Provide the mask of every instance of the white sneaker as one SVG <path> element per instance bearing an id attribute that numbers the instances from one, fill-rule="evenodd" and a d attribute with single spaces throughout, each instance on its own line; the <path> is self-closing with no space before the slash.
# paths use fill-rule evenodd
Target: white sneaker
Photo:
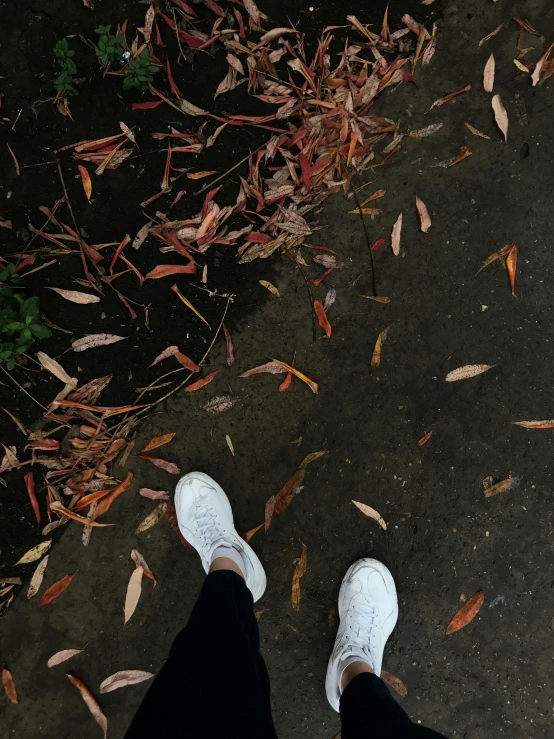
<path id="1" fill-rule="evenodd" d="M 184 537 L 200 554 L 204 570 L 208 573 L 215 550 L 221 547 L 232 548 L 239 553 L 244 561 L 244 575 L 246 583 L 256 602 L 263 594 L 266 587 L 266 577 L 262 564 L 253 550 L 238 534 L 235 530 L 231 505 L 223 489 L 209 476 L 201 472 L 191 472 L 182 477 L 177 484 L 174 501 L 179 527 Z"/>
<path id="2" fill-rule="evenodd" d="M 332 708 L 338 712 L 341 693 L 341 680 L 346 660 L 353 662 L 352 658 L 368 663 L 376 675 L 380 675 L 385 644 L 395 626 L 398 615 L 398 605 L 394 579 L 386 566 L 373 558 L 362 558 L 352 565 L 347 572 L 340 588 L 338 604 L 340 623 L 334 647 L 328 665 L 326 680 L 326 694 Z"/>

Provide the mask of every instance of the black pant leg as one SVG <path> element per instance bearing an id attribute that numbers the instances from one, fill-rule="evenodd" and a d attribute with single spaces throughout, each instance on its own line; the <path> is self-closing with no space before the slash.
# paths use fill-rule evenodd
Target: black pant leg
<path id="1" fill-rule="evenodd" d="M 271 713 L 269 676 L 259 650 L 259 631 L 253 608 L 253 598 L 243 579 L 232 571 L 217 571 L 208 575 L 186 626 L 175 639 L 167 660 L 153 682 L 127 732 L 125 739 L 151 739 L 156 736 L 171 739 L 276 739 Z"/>
<path id="2" fill-rule="evenodd" d="M 340 714 L 342 727 L 341 734 L 342 739 L 445 739 L 444 736 L 432 730 L 412 722 L 406 713 L 394 699 L 384 681 L 372 673 L 363 673 L 356 676 L 348 685 L 342 694 L 340 702 Z"/>

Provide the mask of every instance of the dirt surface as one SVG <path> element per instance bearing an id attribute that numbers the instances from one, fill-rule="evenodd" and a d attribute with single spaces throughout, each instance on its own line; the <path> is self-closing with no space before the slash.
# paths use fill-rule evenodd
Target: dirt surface
<path id="1" fill-rule="evenodd" d="M 300 269 L 281 259 L 235 267 L 231 258 L 218 271 L 218 292 L 235 291 L 229 322 L 238 361 L 228 370 L 221 341 L 210 354 L 210 368 L 223 370 L 209 387 L 194 395 L 173 398 L 141 426 L 137 448 L 156 434 L 177 432 L 164 455 L 185 471 L 198 468 L 214 476 L 229 494 L 241 532 L 262 523 L 266 499 L 282 487 L 308 452 L 325 451 L 308 469 L 303 489 L 287 510 L 252 540 L 268 573 L 268 591 L 259 605 L 263 651 L 271 675 L 275 721 L 281 737 L 332 737 L 340 726 L 323 693 L 325 667 L 334 638 L 338 587 L 346 568 L 359 556 L 381 557 L 393 571 L 399 592 L 400 618 L 385 653 L 384 668 L 402 678 L 409 691 L 402 703 L 413 718 L 453 737 L 548 737 L 551 733 L 551 577 L 547 565 L 552 556 L 550 430 L 525 431 L 511 422 L 552 417 L 549 323 L 553 300 L 549 284 L 551 249 L 552 80 L 535 89 L 513 63 L 518 28 L 509 20 L 516 13 L 547 35 L 554 19 L 552 6 L 535 0 L 515 5 L 501 0 L 483 7 L 475 2 L 442 6 L 437 54 L 417 76 L 418 86 L 404 85 L 379 99 L 376 112 L 416 128 L 442 120 L 443 129 L 423 141 L 409 139 L 388 164 L 362 176 L 387 191 L 383 215 L 367 222 L 372 241 L 386 235 L 387 244 L 374 253 L 378 292 L 392 301 L 386 306 L 359 297 L 371 292 L 371 266 L 360 220 L 341 194 L 326 203 L 319 217 L 324 227 L 313 241 L 334 248 L 345 265 L 311 294 L 323 298 L 330 287 L 338 296 L 328 315 L 334 331 L 329 341 L 312 324 L 312 299 Z M 0 658 L 11 668 L 21 699 L 16 707 L 1 699 L 6 737 L 97 737 L 99 730 L 64 673 L 74 672 L 94 690 L 105 677 L 120 669 L 159 670 L 176 632 L 184 625 L 204 576 L 196 553 L 185 551 L 165 520 L 141 535 L 132 532 L 155 504 L 139 496 L 139 486 L 170 490 L 176 479 L 131 456 L 128 466 L 137 480 L 110 513 L 118 531 L 95 531 L 87 551 L 82 547 L 77 526 L 66 529 L 51 554 L 44 585 L 77 570 L 69 590 L 46 609 L 20 595 L 3 619 Z M 110 134 L 130 101 L 113 111 L 99 93 L 95 110 L 71 124 L 43 105 L 36 121 L 20 119 L 12 139 L 22 165 L 36 162 L 39 150 L 85 136 Z M 123 168 L 105 178 L 110 211 L 89 214 L 82 203 L 78 220 L 102 242 L 138 230 L 144 221 L 136 202 L 156 190 L 162 164 L 144 170 L 146 189 Z M 53 46 L 61 8 L 18 5 L 19 25 L 11 41 L 21 50 L 11 83 L 26 105 L 40 94 L 37 45 Z M 135 380 L 136 367 L 173 341 L 168 331 L 192 330 L 170 300 L 151 311 L 151 332 L 137 321 L 136 337 L 119 350 L 114 397 Z M 32 517 L 9 497 L 18 493 L 2 489 L 8 546 L 2 545 L 2 574 L 13 575 L 15 557 L 37 541 Z M 22 188 L 10 214 L 21 228 L 48 196 L 59 196 L 55 168 L 36 168 L 30 185 L 8 179 L 2 190 Z M 317 396 L 296 379 L 287 393 L 276 392 L 282 376 L 237 377 L 241 372 L 275 357 L 288 362 L 296 350 L 298 368 L 320 384 Z M 296 2 L 293 20 L 310 30 L 344 22 L 345 11 L 379 25 L 383 10 L 329 4 L 310 13 Z M 121 738 L 148 684 L 100 696 L 113 739 Z M 158 579 L 157 587 L 146 581 L 137 611 L 124 628 L 122 612 L 133 547 L 138 547 Z M 496 59 L 496 84 L 510 118 L 509 143 L 503 143 L 481 82 L 483 67 L 492 50 Z M 43 308 L 54 322 L 81 335 L 93 327 L 83 309 L 68 310 L 42 290 Z M 516 297 L 510 294 L 507 274 L 498 262 L 474 276 L 483 259 L 511 241 L 520 247 Z M 485 605 L 471 626 L 447 638 L 443 632 L 463 600 L 478 590 L 485 592 Z M 309 553 L 299 614 L 290 605 L 291 573 L 304 543 Z M 443 380 L 451 369 L 478 362 L 496 366 L 479 377 L 450 385 Z M 483 496 L 483 479 L 490 475 L 496 481 L 518 475 L 519 487 L 494 499 Z M 106 306 L 106 331 L 131 330 L 116 298 Z M 470 83 L 474 89 L 455 103 L 424 114 L 436 98 Z M 224 414 L 210 415 L 201 408 L 208 399 L 227 394 L 238 402 Z M 59 649 L 86 647 L 82 655 L 49 671 L 45 661 Z M 96 25 L 80 7 L 73 20 L 64 13 L 61 35 Z M 433 224 L 428 234 L 420 233 L 414 203 L 416 193 L 428 204 Z M 389 525 L 386 533 L 353 507 L 352 498 L 375 507 Z M 400 257 L 391 254 L 389 231 L 401 210 L 404 218 Z M 206 96 L 182 73 L 194 103 L 206 103 L 221 74 L 206 79 Z M 216 322 L 226 301 L 198 295 L 199 307 Z M 453 155 L 465 144 L 474 154 L 450 170 L 433 166 Z M 369 367 L 374 341 L 389 326 L 379 368 Z M 136 11 L 132 4 L 97 11 L 98 23 Z M 535 61 L 552 39 L 524 37 Z M 244 155 L 237 138 L 219 152 L 230 163 Z M 51 380 L 38 377 L 37 396 L 45 402 L 53 396 Z M 4 387 L 18 416 L 27 410 L 26 400 Z M 276 283 L 282 298 L 273 298 L 256 282 L 260 277 Z M 81 366 L 86 378 L 104 373 L 90 362 L 106 362 L 106 354 Z M 479 50 L 478 41 L 504 20 L 504 30 Z M 30 287 L 58 283 L 46 269 Z M 270 15 L 280 24 L 292 9 L 285 3 Z M 465 121 L 492 137 L 487 140 L 470 135 Z M 208 333 L 191 337 L 191 350 L 209 340 Z M 71 373 L 79 362 L 69 354 L 62 360 Z M 399 5 L 421 19 L 420 4 Z M 430 429 L 434 434 L 422 448 L 416 443 Z M 17 441 L 7 425 L 4 443 Z M 59 336 L 59 352 L 67 348 L 67 338 Z M 227 447 L 225 435 L 233 440 L 234 458 Z"/>

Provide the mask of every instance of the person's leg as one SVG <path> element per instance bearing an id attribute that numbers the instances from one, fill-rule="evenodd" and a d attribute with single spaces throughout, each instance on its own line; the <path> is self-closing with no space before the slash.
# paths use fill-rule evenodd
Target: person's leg
<path id="1" fill-rule="evenodd" d="M 380 677 L 384 648 L 387 640 L 395 626 L 398 614 L 398 606 L 395 586 L 391 573 L 383 564 L 374 559 L 366 558 L 358 561 L 349 569 L 342 583 L 339 595 L 339 609 L 340 623 L 334 648 L 328 666 L 326 681 L 327 697 L 332 707 L 341 713 L 341 739 L 441 739 L 442 735 L 413 722 L 395 700 Z"/>
<path id="2" fill-rule="evenodd" d="M 202 473 L 192 473 L 182 478 L 177 487 L 175 502 L 179 525 L 184 536 L 200 553 L 205 570 L 208 574 L 187 625 L 176 638 L 167 659 L 147 693 L 124 739 L 151 739 L 155 736 L 162 736 L 166 739 L 277 739 L 271 716 L 269 677 L 259 650 L 259 636 L 257 622 L 253 611 L 254 593 L 257 600 L 263 594 L 265 587 L 265 573 L 255 553 L 236 533 L 228 500 L 218 484 Z"/>

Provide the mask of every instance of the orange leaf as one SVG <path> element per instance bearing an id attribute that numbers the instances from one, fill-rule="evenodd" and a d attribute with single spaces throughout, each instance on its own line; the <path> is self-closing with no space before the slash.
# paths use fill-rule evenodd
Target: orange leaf
<path id="1" fill-rule="evenodd" d="M 53 501 L 50 505 L 50 509 L 59 513 L 66 517 L 88 526 L 97 527 L 105 527 L 115 525 L 113 524 L 103 524 L 77 514 L 71 510 L 63 506 L 63 504 L 57 501 Z"/>
<path id="2" fill-rule="evenodd" d="M 460 94 L 467 92 L 471 90 L 471 84 L 469 84 L 457 91 L 451 93 L 435 101 L 431 106 L 427 112 L 446 103 L 450 101 Z"/>
<path id="3" fill-rule="evenodd" d="M 513 245 L 508 254 L 506 261 L 506 266 L 508 271 L 510 282 L 511 291 L 513 296 L 515 293 L 515 284 L 517 264 L 517 246 Z"/>
<path id="4" fill-rule="evenodd" d="M 469 623 L 470 623 L 480 610 L 484 602 L 484 593 L 478 590 L 456 614 L 449 624 L 446 630 L 446 635 L 451 634 L 463 628 Z"/>
<path id="5" fill-rule="evenodd" d="M 209 384 L 215 377 L 219 373 L 219 369 L 209 374 L 205 377 L 200 379 L 184 388 L 185 392 L 193 392 L 198 390 Z"/>
<path id="6" fill-rule="evenodd" d="M 397 677 L 391 673 L 386 671 L 382 670 L 380 676 L 389 687 L 396 691 L 398 695 L 402 697 L 406 697 L 408 693 L 407 689 L 403 682 Z"/>
<path id="7" fill-rule="evenodd" d="M 174 355 L 177 360 L 187 369 L 193 372 L 200 372 L 200 366 L 198 365 L 185 355 L 178 351 Z"/>
<path id="8" fill-rule="evenodd" d="M 293 475 L 276 495 L 270 497 L 266 505 L 265 514 L 265 526 L 267 531 L 272 517 L 281 513 L 287 508 L 303 481 L 306 467 L 326 452 L 320 451 L 306 456 Z"/>
<path id="9" fill-rule="evenodd" d="M 524 428 L 529 429 L 547 429 L 554 428 L 554 420 L 533 420 L 530 421 L 513 422 L 513 425 L 517 425 Z"/>
<path id="10" fill-rule="evenodd" d="M 109 488 L 104 490 L 100 490 L 89 494 L 79 499 L 73 510 L 77 512 L 83 509 L 92 503 L 106 496 L 110 492 Z"/>
<path id="11" fill-rule="evenodd" d="M 185 265 L 171 265 L 167 264 L 163 265 L 158 265 L 146 275 L 145 279 L 158 279 L 177 274 L 196 274 L 196 266 L 192 263 Z"/>
<path id="12" fill-rule="evenodd" d="M 82 165 L 78 165 L 78 169 L 81 177 L 83 187 L 87 200 L 91 201 L 90 200 L 92 193 L 92 182 L 89 174 L 86 168 Z"/>
<path id="13" fill-rule="evenodd" d="M 62 578 L 47 589 L 42 597 L 40 604 L 41 607 L 48 605 L 62 593 L 69 585 L 75 573 L 73 573 Z"/>
<path id="14" fill-rule="evenodd" d="M 427 442 L 431 437 L 433 433 L 432 429 L 422 437 L 418 442 L 418 446 L 422 446 L 427 443 Z"/>
<path id="15" fill-rule="evenodd" d="M 509 244 L 490 255 L 481 265 L 478 270 L 476 274 L 477 274 L 481 271 L 487 266 L 497 259 L 508 254 L 515 245 L 513 244 Z"/>
<path id="16" fill-rule="evenodd" d="M 111 490 L 110 494 L 101 501 L 97 507 L 94 516 L 95 520 L 97 518 L 108 510 L 115 499 L 127 489 L 133 480 L 133 473 L 129 472 L 121 483 Z"/>
<path id="17" fill-rule="evenodd" d="M 317 317 L 320 326 L 325 332 L 328 338 L 330 337 L 332 331 L 331 326 L 328 320 L 321 299 L 314 299 L 314 310 Z"/>
<path id="18" fill-rule="evenodd" d="M 18 698 L 17 693 L 14 682 L 12 676 L 10 672 L 7 668 L 3 668 L 2 675 L 2 681 L 5 693 L 11 702 L 18 705 Z"/>
<path id="19" fill-rule="evenodd" d="M 371 361 L 371 367 L 380 367 L 382 345 L 386 340 L 389 328 L 388 327 L 380 333 L 376 341 Z"/>
<path id="20" fill-rule="evenodd" d="M 81 680 L 70 674 L 66 674 L 70 681 L 79 691 L 83 700 L 87 706 L 92 715 L 103 731 L 104 739 L 107 737 L 107 719 L 105 715 L 102 711 L 98 703 L 91 692 Z"/>
<path id="21" fill-rule="evenodd" d="M 173 285 L 171 289 L 187 307 L 191 309 L 195 314 L 199 318 L 209 327 L 211 326 L 208 322 L 190 302 L 178 289 L 177 285 Z"/>
<path id="22" fill-rule="evenodd" d="M 39 505 L 36 497 L 35 488 L 35 484 L 34 477 L 32 472 L 28 472 L 24 477 L 26 487 L 37 522 L 40 523 L 41 518 L 41 514 Z"/>
<path id="23" fill-rule="evenodd" d="M 460 150 L 459 154 L 455 157 L 455 159 L 447 166 L 449 167 L 453 166 L 468 157 L 472 155 L 472 153 L 467 147 L 463 146 Z"/>
<path id="24" fill-rule="evenodd" d="M 283 381 L 279 386 L 278 390 L 281 392 L 286 391 L 290 387 L 292 380 L 293 373 L 289 371 Z M 296 357 L 296 351 L 291 362 L 291 368 L 292 366 L 294 369 Z"/>
<path id="25" fill-rule="evenodd" d="M 316 395 L 318 391 L 318 385 L 301 372 L 296 369 L 292 366 L 280 361 L 280 360 L 273 359 L 270 361 L 274 362 L 288 371 L 291 372 L 300 379 L 307 384 Z"/>
<path id="26" fill-rule="evenodd" d="M 264 525 L 264 522 L 256 527 L 250 530 L 244 534 L 244 538 L 246 542 L 249 542 L 252 538 Z"/>
<path id="27" fill-rule="evenodd" d="M 170 442 L 175 436 L 176 432 L 172 432 L 159 436 L 153 437 L 141 451 L 143 453 L 159 447 L 164 445 Z"/>

